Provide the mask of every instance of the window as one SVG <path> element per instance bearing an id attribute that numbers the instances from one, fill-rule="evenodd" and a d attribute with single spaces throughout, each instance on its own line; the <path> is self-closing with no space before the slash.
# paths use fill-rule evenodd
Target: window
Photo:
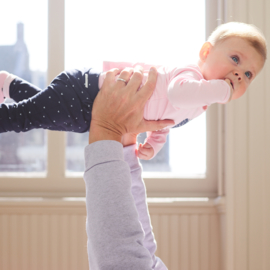
<path id="1" fill-rule="evenodd" d="M 79 0 L 75 2 L 70 0 L 44 0 L 48 9 L 48 55 L 47 84 L 59 73 L 68 68 L 91 66 L 101 70 L 103 60 L 118 61 L 144 62 L 152 64 L 164 64 L 171 65 L 188 63 L 196 61 L 199 49 L 205 39 L 204 14 L 204 1 L 194 0 L 182 3 L 174 0 L 164 2 L 150 1 L 89 1 Z M 173 130 L 170 135 L 169 142 L 162 157 L 158 156 L 155 162 L 144 162 L 144 175 L 149 196 L 215 196 L 217 192 L 218 158 L 217 154 L 218 136 L 217 130 L 218 110 L 213 106 L 207 113 L 194 120 L 186 126 Z M 0 174 L 1 195 L 12 196 L 84 196 L 84 186 L 82 175 L 84 168 L 83 151 L 88 142 L 88 133 L 81 134 L 47 131 L 42 131 L 43 146 L 38 145 L 45 151 L 41 159 L 43 163 L 43 175 L 24 173 L 11 174 L 7 168 L 8 173 Z M 39 8 L 29 3 L 25 7 L 25 14 L 31 6 L 31 13 L 27 16 L 33 20 L 32 24 L 41 25 L 38 13 Z M 35 68 L 41 70 L 41 81 L 44 80 L 47 64 L 42 58 L 47 54 L 40 49 L 36 58 L 43 65 Z M 43 27 L 43 31 L 35 31 L 35 40 L 41 40 L 47 37 L 47 29 Z M 188 168 L 188 164 L 194 164 L 195 157 L 199 160 L 197 169 Z M 187 145 L 189 150 L 181 157 L 179 156 Z M 47 9 L 42 7 L 43 16 L 47 16 Z M 162 173 L 158 169 L 161 163 L 164 168 Z M 18 21 L 13 17 L 12 21 L 15 26 Z M 103 35 L 107 38 L 107 42 L 101 40 Z M 188 143 L 186 137 L 190 137 L 195 135 Z M 169 155 L 170 163 L 164 163 Z M 115 14 L 113 19 L 109 19 L 111 14 Z M 39 18 L 32 17 L 33 12 Z M 142 21 L 144 25 L 139 25 L 138 21 Z M 33 146 L 32 141 L 27 147 Z M 153 43 L 147 42 L 150 38 Z M 114 48 L 112 44 L 119 45 Z M 144 139 L 142 134 L 139 139 Z M 26 33 L 26 21 L 24 27 Z"/>
<path id="2" fill-rule="evenodd" d="M 166 2 L 151 0 L 146 1 L 140 0 L 133 2 L 132 7 L 123 11 L 120 7 L 125 7 L 128 2 L 124 0 L 108 1 L 104 0 L 96 1 L 79 1 L 66 0 L 65 34 L 65 42 L 66 50 L 65 61 L 66 69 L 77 67 L 93 67 L 101 71 L 103 61 L 143 62 L 149 64 L 160 64 L 182 66 L 186 63 L 197 63 L 200 48 L 205 40 L 205 21 L 204 2 L 199 0 L 180 2 L 176 0 L 170 0 Z M 196 176 L 204 177 L 206 172 L 206 130 L 205 113 L 187 125 L 180 128 L 175 128 L 171 130 L 166 143 L 162 149 L 154 159 L 150 161 L 141 160 L 145 172 L 163 172 L 164 176 L 180 177 L 187 176 L 192 177 Z M 87 142 L 88 136 L 83 136 L 79 134 L 69 133 L 67 137 L 67 153 L 66 157 L 67 171 L 83 171 L 83 149 Z M 141 134 L 137 139 L 142 143 L 144 142 L 145 134 Z M 151 13 L 151 20 L 148 19 Z"/>
<path id="3" fill-rule="evenodd" d="M 1 27 L 0 48 L 0 70 L 5 70 L 22 78 L 36 85 L 41 89 L 45 87 L 46 83 L 47 59 L 47 0 L 43 0 L 38 2 L 33 0 L 19 1 L 14 0 L 12 1 L 6 1 L 2 3 L 2 9 L 6 11 L 12 10 L 12 17 L 8 12 L 4 12 L 0 17 L 0 21 L 1 25 L 6 27 Z M 46 141 L 46 132 L 43 130 L 33 130 L 27 133 L 22 133 L 18 134 L 14 132 L 4 133 L 0 134 L 0 172 L 45 172 L 46 168 L 46 158 L 47 154 Z M 35 10 L 35 14 L 27 7 L 31 6 Z M 42 34 L 37 40 L 36 36 L 37 32 Z M 10 99 L 6 99 L 6 103 L 15 102 Z"/>

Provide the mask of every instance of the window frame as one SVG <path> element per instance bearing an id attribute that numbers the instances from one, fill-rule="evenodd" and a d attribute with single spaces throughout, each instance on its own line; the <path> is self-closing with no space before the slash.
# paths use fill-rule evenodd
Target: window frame
<path id="1" fill-rule="evenodd" d="M 65 154 L 66 142 L 66 132 L 47 131 L 47 172 L 41 175 L 37 174 L 6 173 L 0 174 L 0 185 L 1 187 L 0 196 L 5 197 L 13 196 L 20 197 L 81 197 L 85 196 L 85 187 L 82 173 L 66 174 L 65 168 L 66 164 Z M 207 169 L 205 178 L 156 178 L 144 176 L 147 192 L 149 197 L 206 197 L 213 198 L 223 194 L 223 159 L 224 108 L 220 105 L 215 104 L 208 109 L 206 115 L 207 134 L 206 151 L 207 156 L 206 163 Z M 64 70 L 65 64 L 65 0 L 48 0 L 48 59 L 47 84 L 58 74 Z M 206 36 L 208 36 L 217 25 L 216 17 L 218 12 L 218 3 L 214 0 L 205 0 L 206 22 Z"/>

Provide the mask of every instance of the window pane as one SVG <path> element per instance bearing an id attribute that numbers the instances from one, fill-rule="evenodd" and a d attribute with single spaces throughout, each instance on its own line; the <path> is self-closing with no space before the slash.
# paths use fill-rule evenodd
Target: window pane
<path id="1" fill-rule="evenodd" d="M 5 70 L 30 82 L 42 89 L 46 84 L 47 58 L 47 4 L 47 0 L 26 0 L 22 1 L 18 0 L 11 0 L 7 1 L 2 1 L 1 6 L 3 12 L 0 17 L 1 32 L 0 39 L 0 70 Z M 46 168 L 46 132 L 43 130 L 33 130 L 29 132 L 21 133 L 9 132 L 0 134 L 0 172 L 43 172 Z M 8 99 L 4 101 L 8 103 L 15 101 Z"/>
<path id="2" fill-rule="evenodd" d="M 150 64 L 174 65 L 181 66 L 192 63 L 197 63 L 200 48 L 205 40 L 205 10 L 204 1 L 199 0 L 181 1 L 175 0 L 161 1 L 147 0 L 129 1 L 123 0 L 107 1 L 103 0 L 97 1 L 78 1 L 66 0 L 66 54 L 65 58 L 66 68 L 75 68 L 87 66 L 102 70 L 102 61 L 144 62 Z M 158 171 L 171 172 L 175 175 L 203 175 L 206 171 L 206 129 L 205 114 L 180 128 L 172 129 L 164 147 L 152 161 L 142 161 L 144 171 Z M 75 151 L 79 151 L 83 158 L 83 147 L 88 143 L 82 135 L 68 134 L 67 165 L 67 171 L 77 171 L 79 167 L 83 168 L 83 159 L 78 157 Z M 137 140 L 144 142 L 145 135 L 141 134 Z M 81 151 L 79 146 L 82 142 Z"/>

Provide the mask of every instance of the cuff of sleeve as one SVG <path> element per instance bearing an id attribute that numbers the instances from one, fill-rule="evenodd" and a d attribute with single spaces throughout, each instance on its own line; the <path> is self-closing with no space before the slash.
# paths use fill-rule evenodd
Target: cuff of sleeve
<path id="1" fill-rule="evenodd" d="M 113 160 L 124 160 L 123 152 L 123 148 L 122 144 L 116 141 L 110 140 L 101 140 L 103 141 L 98 141 L 88 145 L 85 148 L 84 155 L 85 153 L 85 169 L 88 170 L 92 167 L 96 165 L 101 163 L 110 162 Z"/>
<path id="2" fill-rule="evenodd" d="M 11 83 L 17 76 L 13 75 L 14 74 L 9 74 L 7 78 L 5 79 L 3 87 L 3 91 L 4 95 L 6 98 L 10 98 L 9 92 L 9 88 Z"/>
<path id="3" fill-rule="evenodd" d="M 123 148 L 124 160 L 128 163 L 131 168 L 136 167 L 134 166 L 139 166 L 139 162 L 137 157 L 135 153 L 135 151 L 137 147 L 137 145 L 135 144 L 131 145 L 130 145 Z"/>
<path id="4" fill-rule="evenodd" d="M 223 104 L 227 103 L 230 97 L 230 88 L 226 81 L 222 80 L 221 79 L 221 84 L 225 85 L 224 86 L 224 90 L 225 88 L 226 93 L 225 97 L 219 102 L 217 103 Z"/>

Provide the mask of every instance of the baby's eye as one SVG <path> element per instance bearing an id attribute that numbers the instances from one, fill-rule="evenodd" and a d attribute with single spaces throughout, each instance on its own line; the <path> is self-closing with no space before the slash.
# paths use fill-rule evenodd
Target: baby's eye
<path id="1" fill-rule="evenodd" d="M 247 77 L 247 78 L 251 79 L 252 75 L 252 73 L 248 71 L 249 72 L 245 72 L 245 74 Z"/>
<path id="2" fill-rule="evenodd" d="M 237 63 L 239 62 L 239 58 L 237 56 L 233 56 L 231 57 L 234 62 Z"/>

